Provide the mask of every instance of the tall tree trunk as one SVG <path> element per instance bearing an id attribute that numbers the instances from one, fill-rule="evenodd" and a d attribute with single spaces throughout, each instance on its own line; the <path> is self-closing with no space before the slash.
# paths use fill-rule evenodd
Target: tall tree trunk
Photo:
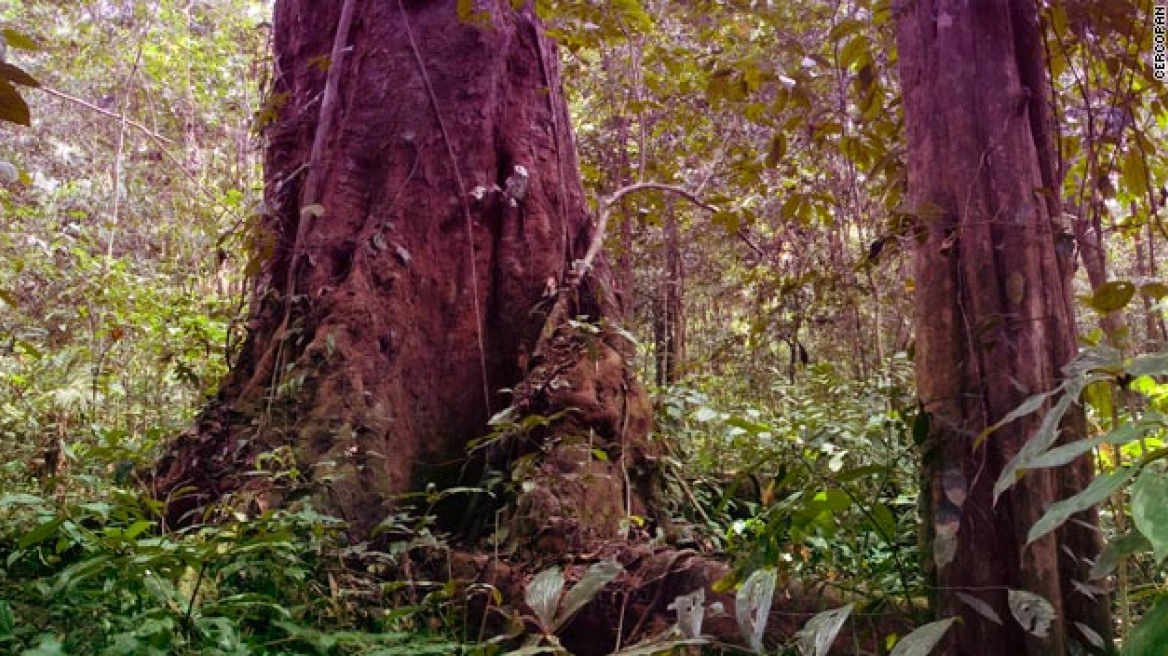
<path id="1" fill-rule="evenodd" d="M 195 492 L 171 501 L 173 518 L 234 493 L 235 503 L 264 508 L 307 490 L 360 531 L 376 525 L 403 492 L 453 481 L 465 464 L 468 441 L 485 434 L 487 418 L 509 404 L 495 389 L 518 388 L 514 412 L 552 415 L 573 406 L 553 428 L 492 451 L 507 457 L 538 450 L 538 438 L 564 433 L 589 436 L 542 450 L 552 462 L 541 466 L 555 502 L 527 499 L 524 517 L 539 526 L 555 512 L 571 516 L 572 537 L 612 535 L 622 513 L 643 511 L 630 456 L 648 431 L 649 405 L 625 363 L 625 343 L 604 330 L 596 337 L 545 323 L 558 298 L 570 292 L 570 316 L 616 316 L 608 266 L 598 257 L 578 288 L 568 272 L 593 241 L 553 45 L 529 9 L 513 10 L 510 0 L 485 0 L 460 16 L 461 1 L 278 0 L 275 9 L 275 119 L 265 128 L 267 221 L 273 243 L 254 302 L 242 355 L 194 430 L 178 439 L 157 469 L 157 493 Z M 256 467 L 282 467 L 285 477 L 253 477 Z M 592 457 L 596 449 L 610 452 L 606 463 Z"/>
<path id="2" fill-rule="evenodd" d="M 1032 471 L 994 504 L 992 487 L 1000 471 L 1038 424 L 1036 415 L 1011 424 L 979 444 L 974 438 L 1033 394 L 1053 388 L 1077 349 L 1068 262 L 1059 258 L 1054 243 L 1061 230 L 1047 97 L 1049 93 L 1034 0 L 988 0 L 981 2 L 898 0 L 895 9 L 908 150 L 909 199 L 923 231 L 915 247 L 918 393 L 931 422 L 925 453 L 928 520 L 933 530 L 938 614 L 961 617 L 948 638 L 949 654 L 1068 654 L 1075 643 L 1091 652 L 1090 641 L 1076 622 L 1107 638 L 1111 634 L 1106 596 L 1091 597 L 1075 591 L 1074 581 L 1084 581 L 1098 547 L 1094 513 L 1085 513 L 1059 531 L 1028 546 L 1026 534 L 1050 502 L 1083 487 L 1092 475 L 1086 459 L 1060 471 Z M 1058 615 L 1047 638 L 1025 631 L 1008 609 L 1007 590 L 1026 590 L 1046 597 Z M 1081 414 L 1063 427 L 1068 440 L 1083 436 Z M 998 623 L 974 607 L 986 603 L 1000 619 Z"/>
<path id="3" fill-rule="evenodd" d="M 1144 280 L 1154 280 L 1158 274 L 1155 256 L 1155 216 L 1150 216 L 1147 225 L 1147 239 L 1145 243 L 1140 231 L 1136 231 L 1133 237 L 1135 244 L 1137 268 L 1139 277 Z M 1141 294 L 1143 306 L 1145 323 L 1145 337 L 1139 352 L 1155 352 L 1161 349 L 1166 339 L 1162 312 L 1156 309 L 1156 305 L 1153 298 L 1146 294 Z"/>
<path id="4" fill-rule="evenodd" d="M 684 318 L 683 307 L 684 274 L 679 231 L 676 209 L 672 200 L 666 200 L 667 207 L 663 228 L 664 279 L 659 290 L 658 311 L 654 321 L 655 335 L 656 374 L 658 386 L 663 387 L 678 381 L 681 362 L 684 355 Z"/>
<path id="5" fill-rule="evenodd" d="M 1077 218 L 1072 221 L 1072 228 L 1080 257 L 1088 276 L 1088 282 L 1093 290 L 1097 290 L 1108 282 L 1107 262 L 1102 221 L 1098 205 L 1093 200 L 1089 217 Z M 1100 319 L 1100 326 L 1109 345 L 1122 349 L 1127 346 L 1127 322 L 1121 309 L 1104 314 Z"/>

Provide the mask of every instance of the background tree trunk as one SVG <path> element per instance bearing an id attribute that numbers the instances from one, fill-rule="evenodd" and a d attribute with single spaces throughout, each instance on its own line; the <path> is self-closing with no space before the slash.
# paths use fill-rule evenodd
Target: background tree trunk
<path id="1" fill-rule="evenodd" d="M 1073 581 L 1086 581 L 1087 567 L 1099 549 L 1093 513 L 1028 546 L 1025 535 L 1049 503 L 1085 486 L 1091 475 L 1086 460 L 1060 471 L 1031 471 L 994 505 L 991 489 L 1001 469 L 1036 427 L 1037 415 L 1012 423 L 978 445 L 973 438 L 1033 394 L 1053 388 L 1077 348 L 1068 263 L 1056 257 L 1055 240 L 1061 232 L 1047 98 L 1049 94 L 1033 0 L 994 0 L 976 3 L 900 0 L 895 6 L 908 150 L 909 202 L 922 228 L 914 250 L 917 323 L 916 364 L 918 392 L 931 423 L 925 450 L 927 516 L 934 538 L 937 613 L 942 616 L 962 615 L 949 640 L 949 654 L 1065 654 L 1090 643 L 1075 623 L 1081 623 L 1106 639 L 1111 635 L 1107 599 L 1074 592 Z M 1038 638 L 1016 623 L 1007 605 L 1007 589 L 1029 590 L 1052 602 L 1058 617 L 1048 638 Z M 973 609 L 960 595 L 988 604 L 1002 620 L 1000 625 Z M 1082 415 L 1065 425 L 1066 439 L 1082 437 Z"/>
<path id="2" fill-rule="evenodd" d="M 674 201 L 667 199 L 663 222 L 663 259 L 662 278 L 657 294 L 654 322 L 654 348 L 656 363 L 656 384 L 663 388 L 680 380 L 685 352 L 684 277 L 685 273 L 682 257 L 677 212 Z"/>
<path id="3" fill-rule="evenodd" d="M 355 2 L 350 28 L 339 34 L 341 0 L 279 0 L 274 19 L 276 78 L 271 100 L 277 114 L 266 128 L 266 210 L 273 247 L 266 262 L 240 359 L 194 431 L 181 437 L 160 464 L 155 484 L 163 496 L 188 487 L 197 491 L 171 504 L 174 518 L 231 493 L 259 508 L 282 503 L 292 494 L 311 489 L 324 507 L 365 530 L 379 522 L 400 493 L 454 481 L 466 464 L 467 442 L 484 434 L 487 418 L 510 403 L 494 390 L 515 387 L 527 377 L 522 411 L 548 415 L 576 406 L 569 417 L 538 437 L 550 439 L 557 429 L 585 437 L 544 449 L 559 474 L 582 467 L 607 478 L 560 493 L 565 507 L 602 484 L 611 491 L 591 498 L 590 535 L 615 531 L 615 517 L 640 503 L 620 444 L 642 441 L 649 428 L 649 403 L 625 365 L 623 342 L 603 331 L 588 350 L 573 333 L 543 325 L 573 261 L 583 255 L 592 238 L 554 47 L 530 10 L 515 11 L 508 0 L 474 3 L 474 11 L 460 16 L 455 2 Z M 616 316 L 607 265 L 600 257 L 574 294 L 570 316 Z M 276 488 L 269 477 L 250 476 L 257 466 L 282 468 L 294 484 Z M 610 462 L 596 464 L 581 440 L 591 449 L 612 450 Z M 530 441 L 506 451 L 509 457 L 541 448 Z M 623 476 L 608 470 L 626 464 Z"/>

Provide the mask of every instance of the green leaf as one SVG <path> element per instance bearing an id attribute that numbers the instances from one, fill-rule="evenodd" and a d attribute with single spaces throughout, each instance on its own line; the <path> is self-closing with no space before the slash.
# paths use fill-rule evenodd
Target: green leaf
<path id="1" fill-rule="evenodd" d="M 1168 374 L 1168 353 L 1157 353 L 1137 356 L 1133 358 L 1126 368 L 1127 373 L 1133 377 L 1144 376 L 1159 376 Z"/>
<path id="2" fill-rule="evenodd" d="M 56 517 L 39 525 L 21 537 L 17 544 L 19 549 L 26 549 L 32 545 L 41 543 L 56 533 L 57 529 L 66 521 L 66 517 Z"/>
<path id="3" fill-rule="evenodd" d="M 41 505 L 45 502 L 43 498 L 33 495 L 21 493 L 10 494 L 0 497 L 0 509 L 9 507 L 15 505 Z"/>
<path id="4" fill-rule="evenodd" d="M 6 44 L 13 48 L 31 51 L 41 50 L 37 43 L 29 37 L 21 33 L 7 28 L 0 31 Z"/>
<path id="5" fill-rule="evenodd" d="M 624 20 L 632 24 L 632 26 L 641 31 L 645 31 L 650 30 L 653 26 L 652 20 L 648 14 L 637 0 L 612 0 L 609 5 L 617 11 Z"/>
<path id="6" fill-rule="evenodd" d="M 1147 195 L 1148 187 L 1148 172 L 1144 155 L 1139 148 L 1130 148 L 1124 157 L 1122 164 L 1122 180 L 1131 195 L 1137 198 L 1142 198 Z"/>
<path id="7" fill-rule="evenodd" d="M 527 604 L 536 614 L 545 632 L 552 633 L 557 610 L 564 583 L 564 576 L 558 567 L 552 567 L 538 573 L 529 583 L 525 591 L 525 600 Z"/>
<path id="8" fill-rule="evenodd" d="M 1162 596 L 1149 611 L 1144 614 L 1140 621 L 1131 631 L 1123 644 L 1121 656 L 1162 656 L 1168 641 L 1168 596 Z"/>
<path id="9" fill-rule="evenodd" d="M 1140 293 L 1155 300 L 1159 300 L 1168 295 L 1168 285 L 1160 282 L 1149 282 L 1140 286 Z"/>
<path id="10" fill-rule="evenodd" d="M 1004 491 L 1015 484 L 1020 470 L 1025 469 L 1030 461 L 1047 451 L 1058 437 L 1058 427 L 1067 411 L 1077 400 L 1086 381 L 1075 379 L 1067 382 L 1050 392 L 1032 396 L 1017 409 L 995 425 L 995 429 L 1027 413 L 1019 413 L 1022 409 L 1031 408 L 1034 412 L 1049 395 L 1062 391 L 1058 401 L 1044 415 L 1040 425 L 1015 456 L 1006 464 L 994 486 L 994 503 Z M 1040 402 L 1034 403 L 1039 398 Z"/>
<path id="11" fill-rule="evenodd" d="M 1026 463 L 1027 469 L 1050 468 L 1066 465 L 1102 444 L 1123 445 L 1144 437 L 1151 430 L 1155 430 L 1163 426 L 1149 426 L 1142 422 L 1123 424 L 1118 428 L 1103 435 L 1095 438 L 1078 440 L 1052 449 Z"/>
<path id="12" fill-rule="evenodd" d="M 831 30 L 828 35 L 828 39 L 833 42 L 841 42 L 846 37 L 857 33 L 865 27 L 866 23 L 856 19 L 845 19 L 836 24 Z"/>
<path id="13" fill-rule="evenodd" d="M 755 652 L 761 652 L 763 648 L 762 640 L 769 617 L 778 572 L 773 568 L 755 570 L 743 584 L 736 594 L 736 618 L 742 636 Z"/>
<path id="14" fill-rule="evenodd" d="M 841 67 L 848 68 L 862 56 L 868 52 L 870 40 L 866 35 L 857 35 L 848 42 L 842 49 L 839 56 L 839 63 Z"/>
<path id="15" fill-rule="evenodd" d="M 140 520 L 135 522 L 123 532 L 122 537 L 128 540 L 132 540 L 136 538 L 147 529 L 153 526 L 154 522 L 146 520 Z"/>
<path id="16" fill-rule="evenodd" d="M 50 589 L 50 594 L 55 595 L 66 589 L 72 589 L 78 584 L 101 572 L 111 565 L 113 558 L 110 554 L 99 554 L 74 564 L 59 574 L 56 581 Z"/>
<path id="17" fill-rule="evenodd" d="M 949 618 L 927 624 L 917 628 L 898 642 L 889 656 L 927 656 L 941 640 L 957 618 Z"/>
<path id="18" fill-rule="evenodd" d="M 1132 487 L 1131 494 L 1132 517 L 1136 527 L 1150 542 L 1157 561 L 1162 561 L 1168 554 L 1168 483 L 1168 474 L 1144 469 Z"/>
<path id="19" fill-rule="evenodd" d="M 1096 411 L 1100 416 L 1109 417 L 1111 416 L 1113 405 L 1113 391 L 1115 387 L 1114 383 L 1101 381 L 1093 383 L 1087 386 L 1083 394 L 1083 401 Z"/>
<path id="20" fill-rule="evenodd" d="M 21 652 L 20 656 L 66 656 L 67 652 L 63 649 L 63 644 L 57 637 L 49 635 L 44 635 L 40 637 L 40 642 L 36 647 L 25 650 Z"/>
<path id="21" fill-rule="evenodd" d="M 703 422 L 708 422 L 717 417 L 717 412 L 707 406 L 703 406 L 695 413 L 694 418 L 696 421 Z"/>
<path id="22" fill-rule="evenodd" d="M 781 163 L 786 155 L 787 147 L 787 141 L 785 135 L 781 132 L 776 132 L 772 137 L 766 160 L 766 164 L 770 167 L 775 167 Z"/>
<path id="23" fill-rule="evenodd" d="M 15 616 L 10 605 L 6 601 L 0 600 L 0 637 L 10 636 L 16 625 Z"/>
<path id="24" fill-rule="evenodd" d="M 1032 543 L 1062 525 L 1073 515 L 1088 509 L 1107 499 L 1136 473 L 1136 468 L 1124 467 L 1115 471 L 1096 478 L 1086 489 L 1071 497 L 1052 504 L 1045 513 L 1031 528 L 1028 535 L 1028 544 Z"/>
<path id="25" fill-rule="evenodd" d="M 975 440 L 975 447 L 979 446 L 986 438 L 990 434 L 1001 427 L 1010 423 L 1020 418 L 1031 414 L 1035 412 L 1043 406 L 1051 396 L 1055 395 L 1061 388 L 1057 388 L 1054 390 L 1033 395 L 1025 400 L 1016 408 L 1000 420 L 991 426 L 985 429 Z"/>
<path id="26" fill-rule="evenodd" d="M 897 526 L 895 516 L 891 509 L 886 505 L 882 503 L 878 503 L 870 509 L 872 523 L 876 531 L 884 538 L 895 538 Z"/>
<path id="27" fill-rule="evenodd" d="M 1118 280 L 1105 283 L 1096 288 L 1091 296 L 1085 300 L 1087 304 L 1100 313 L 1107 313 L 1119 310 L 1126 306 L 1135 294 L 1136 288 L 1132 282 L 1125 280 Z"/>
<path id="28" fill-rule="evenodd" d="M 807 509 L 810 514 L 815 515 L 822 513 L 834 514 L 835 512 L 849 508 L 852 504 L 852 499 L 848 494 L 838 489 L 831 488 L 817 492 L 807 504 Z"/>
<path id="29" fill-rule="evenodd" d="M 853 605 L 849 604 L 843 607 L 821 612 L 811 618 L 797 634 L 800 651 L 804 656 L 827 656 L 838 634 L 853 610 Z"/>
<path id="30" fill-rule="evenodd" d="M 597 594 L 624 570 L 618 562 L 606 560 L 593 564 L 577 584 L 564 596 L 562 606 L 556 617 L 554 628 L 558 630 L 565 624 L 582 608 L 594 599 Z"/>
<path id="31" fill-rule="evenodd" d="M 1109 575 L 1115 570 L 1121 559 L 1132 554 L 1150 549 L 1151 545 L 1145 536 L 1137 531 L 1133 531 L 1128 534 L 1110 541 L 1097 557 L 1088 575 L 1088 580 L 1094 581 Z"/>

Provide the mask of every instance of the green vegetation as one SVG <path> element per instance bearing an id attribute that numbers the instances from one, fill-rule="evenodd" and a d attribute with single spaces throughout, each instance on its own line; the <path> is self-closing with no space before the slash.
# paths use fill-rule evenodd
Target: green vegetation
<path id="1" fill-rule="evenodd" d="M 439 581 L 430 558 L 464 547 L 506 557 L 509 540 L 483 526 L 482 541 L 467 546 L 436 514 L 450 498 L 515 494 L 491 468 L 472 488 L 430 489 L 405 498 L 368 540 L 351 543 L 344 520 L 319 513 L 306 498 L 210 511 L 178 529 L 148 489 L 151 469 L 169 439 L 189 429 L 240 352 L 251 297 L 261 290 L 273 242 L 262 230 L 262 131 L 283 100 L 270 96 L 269 7 L 257 1 L 45 2 L 10 0 L 0 10 L 0 297 L 0 576 L 0 653 L 24 656 L 174 654 L 562 654 L 559 633 L 624 570 L 607 559 L 569 577 L 551 561 L 527 582 L 522 600 L 455 570 Z M 653 191 L 620 201 L 608 237 L 610 260 L 629 303 L 624 327 L 643 345 L 638 371 L 652 386 L 660 469 L 654 489 L 657 518 L 625 517 L 621 537 L 723 557 L 732 567 L 716 591 L 736 591 L 742 643 L 759 653 L 825 654 L 835 640 L 838 653 L 928 654 L 954 620 L 930 621 L 931 569 L 954 536 L 921 525 L 921 464 L 931 419 L 914 392 L 913 250 L 918 217 L 904 207 L 904 142 L 892 23 L 887 3 L 620 2 L 549 4 L 550 32 L 558 38 L 586 187 L 596 198 L 639 180 L 677 185 L 686 195 Z M 1088 488 L 1050 506 L 1030 530 L 1031 542 L 1096 506 L 1107 545 L 1080 592 L 1112 596 L 1119 650 L 1130 656 L 1160 655 L 1168 641 L 1168 487 L 1165 232 L 1167 87 L 1149 83 L 1146 6 L 1056 2 L 1041 9 L 1055 91 L 1067 254 L 1083 262 L 1074 280 L 1082 350 L 1058 388 L 1034 396 L 996 426 L 1038 417 L 1028 443 L 994 483 L 999 495 L 1033 472 L 1088 455 L 1100 474 Z M 671 605 L 677 623 L 621 653 L 646 654 L 742 649 L 701 641 L 705 598 L 678 597 Z M 789 590 L 835 602 L 835 610 L 796 608 L 800 632 L 782 641 L 766 633 L 768 613 Z M 1010 611 L 1036 636 L 1057 619 L 1042 603 L 1010 589 Z M 1081 403 L 1087 409 L 1088 439 L 1059 443 L 1060 419 Z M 529 416 L 474 443 L 505 442 L 560 419 Z M 290 459 L 273 451 L 253 476 L 301 479 Z M 862 644 L 860 624 L 875 626 L 875 644 Z M 966 601 L 982 617 L 994 609 Z"/>

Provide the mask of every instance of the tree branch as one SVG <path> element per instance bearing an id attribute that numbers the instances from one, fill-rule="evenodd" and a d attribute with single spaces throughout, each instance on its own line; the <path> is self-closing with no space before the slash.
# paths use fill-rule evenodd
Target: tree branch
<path id="1" fill-rule="evenodd" d="M 120 114 L 108 110 L 84 100 L 65 93 L 47 86 L 41 85 L 38 90 L 52 96 L 80 106 L 113 119 L 124 121 L 126 125 L 132 126 L 154 140 L 167 144 L 174 144 L 173 140 L 152 131 L 143 125 Z"/>
<path id="2" fill-rule="evenodd" d="M 640 182 L 620 188 L 612 194 L 601 199 L 599 204 L 597 229 L 583 258 L 573 265 L 579 276 L 591 268 L 594 260 L 602 247 L 610 214 L 613 206 L 625 196 L 642 191 L 655 190 L 676 194 L 700 208 L 712 213 L 719 212 L 718 208 L 701 200 L 698 196 L 680 186 L 651 182 Z M 762 250 L 750 240 L 743 230 L 739 229 L 735 234 L 760 256 L 764 254 Z M 578 284 L 578 279 L 573 283 Z"/>

